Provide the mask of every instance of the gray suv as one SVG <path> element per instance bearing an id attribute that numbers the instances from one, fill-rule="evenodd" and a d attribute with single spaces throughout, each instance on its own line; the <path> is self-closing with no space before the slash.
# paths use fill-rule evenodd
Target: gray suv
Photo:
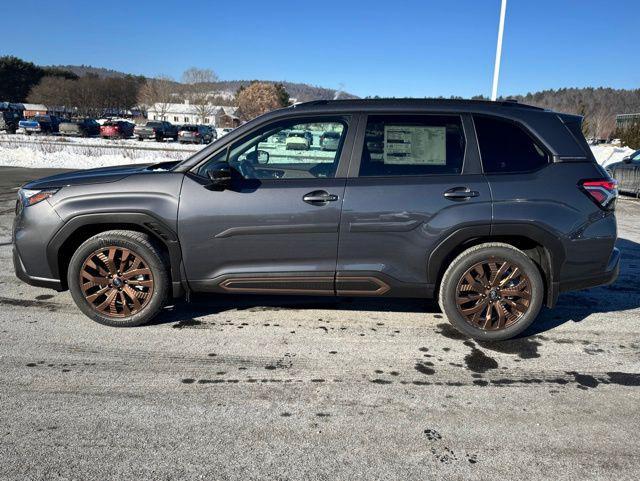
<path id="1" fill-rule="evenodd" d="M 543 305 L 553 308 L 560 292 L 611 283 L 617 278 L 620 254 L 616 248 L 615 183 L 596 162 L 581 132 L 581 117 L 508 102 L 441 100 L 346 100 L 310 102 L 271 112 L 240 127 L 184 161 L 176 163 L 105 168 L 56 175 L 27 184 L 19 191 L 13 235 L 15 269 L 18 277 L 31 284 L 70 291 L 79 308 L 93 320 L 111 326 L 136 326 L 150 321 L 170 299 L 196 292 L 436 298 L 451 323 L 460 331 L 477 339 L 498 340 L 517 336 L 533 322 Z M 283 131 L 307 131 L 318 137 L 329 131 L 338 134 L 337 148 L 328 150 L 316 144 L 305 150 L 289 149 L 280 140 Z"/>

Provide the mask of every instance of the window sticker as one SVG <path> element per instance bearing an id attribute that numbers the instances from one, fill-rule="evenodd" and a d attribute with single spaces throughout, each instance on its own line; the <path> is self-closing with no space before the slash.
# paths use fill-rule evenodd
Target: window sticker
<path id="1" fill-rule="evenodd" d="M 384 150 L 383 163 L 388 164 L 438 165 L 446 165 L 446 127 L 422 126 L 402 126 L 384 125 Z"/>

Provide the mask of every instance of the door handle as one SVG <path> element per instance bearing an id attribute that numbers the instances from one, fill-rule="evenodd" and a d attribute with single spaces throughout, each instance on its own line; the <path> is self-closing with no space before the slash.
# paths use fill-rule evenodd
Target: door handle
<path id="1" fill-rule="evenodd" d="M 456 187 L 448 190 L 443 193 L 443 196 L 448 199 L 455 200 L 463 200 L 479 196 L 479 192 L 471 190 L 467 187 Z"/>
<path id="2" fill-rule="evenodd" d="M 307 194 L 303 196 L 303 201 L 313 205 L 322 205 L 328 202 L 338 201 L 338 196 L 333 194 L 329 194 L 329 193 L 325 191 L 320 190 L 318 191 L 314 191 Z"/>

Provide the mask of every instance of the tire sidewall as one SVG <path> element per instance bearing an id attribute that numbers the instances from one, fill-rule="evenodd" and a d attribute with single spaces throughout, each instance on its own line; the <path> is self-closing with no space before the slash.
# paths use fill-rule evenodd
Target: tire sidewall
<path id="1" fill-rule="evenodd" d="M 520 251 L 514 248 L 495 246 L 489 246 L 469 253 L 463 253 L 453 261 L 443 277 L 440 301 L 441 308 L 448 318 L 452 325 L 465 334 L 478 340 L 503 340 L 513 338 L 528 328 L 535 320 L 541 308 L 544 295 L 544 285 L 539 269 L 532 260 Z M 455 300 L 457 284 L 466 271 L 474 265 L 493 257 L 500 260 L 506 260 L 516 263 L 528 277 L 531 284 L 531 302 L 529 308 L 520 320 L 510 327 L 497 331 L 489 331 L 474 327 L 466 321 L 463 315 L 458 312 L 457 305 Z"/>
<path id="2" fill-rule="evenodd" d="M 76 304 L 83 313 L 98 323 L 114 327 L 130 327 L 142 325 L 152 319 L 163 307 L 168 294 L 169 282 L 166 267 L 158 253 L 143 244 L 130 239 L 124 236 L 113 234 L 102 235 L 98 234 L 82 244 L 72 256 L 68 269 L 67 280 L 70 292 Z M 152 272 L 154 283 L 154 289 L 151 300 L 143 309 L 132 316 L 125 318 L 114 318 L 102 315 L 92 307 L 85 298 L 80 287 L 79 276 L 80 270 L 86 258 L 96 250 L 110 246 L 126 248 L 140 256 Z"/>

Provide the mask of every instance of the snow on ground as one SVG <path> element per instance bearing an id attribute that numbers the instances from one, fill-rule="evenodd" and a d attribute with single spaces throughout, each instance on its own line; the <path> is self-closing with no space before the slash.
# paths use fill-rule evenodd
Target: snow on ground
<path id="1" fill-rule="evenodd" d="M 140 163 L 151 163 L 185 159 L 202 147 L 172 143 L 141 142 L 136 140 L 108 140 L 96 138 L 70 138 L 51 136 L 42 136 L 0 135 L 0 166 L 9 166 L 39 168 L 59 168 L 80 169 Z"/>
<path id="2" fill-rule="evenodd" d="M 622 147 L 605 144 L 591 146 L 592 151 L 598 163 L 604 167 L 616 162 L 622 161 L 624 157 L 629 155 L 635 151 L 628 147 Z"/>
<path id="3" fill-rule="evenodd" d="M 198 145 L 184 145 L 174 142 L 138 141 L 134 139 L 118 140 L 107 140 L 99 138 L 75 138 L 40 135 L 36 136 L 0 134 L 0 166 L 10 166 L 40 168 L 46 167 L 55 168 L 85 169 L 89 168 L 138 163 L 150 163 L 184 159 L 203 147 Z M 622 160 L 624 156 L 628 155 L 634 151 L 627 147 L 619 147 L 607 144 L 591 146 L 594 155 L 599 164 L 605 166 Z"/>

